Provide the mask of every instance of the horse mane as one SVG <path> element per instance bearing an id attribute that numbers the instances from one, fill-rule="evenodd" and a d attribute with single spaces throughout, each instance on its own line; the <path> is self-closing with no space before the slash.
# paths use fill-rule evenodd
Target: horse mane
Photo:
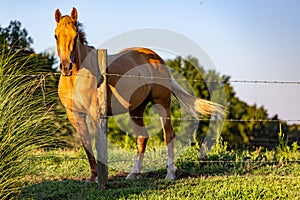
<path id="1" fill-rule="evenodd" d="M 86 38 L 86 33 L 85 33 L 83 24 L 77 21 L 76 24 L 77 31 L 78 33 L 78 37 L 81 43 L 84 44 L 88 44 L 88 42 Z"/>

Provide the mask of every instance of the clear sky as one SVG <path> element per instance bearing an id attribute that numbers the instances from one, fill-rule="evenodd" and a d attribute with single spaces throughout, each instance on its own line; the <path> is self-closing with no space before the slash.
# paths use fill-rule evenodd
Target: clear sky
<path id="1" fill-rule="evenodd" d="M 288 81 L 300 81 L 300 0 L 294 0 L 198 0 L 179 1 L 163 0 L 140 1 L 136 0 L 91 1 L 51 0 L 32 0 L 22 1 L 16 0 L 4 1 L 0 0 L 1 4 L 0 11 L 0 27 L 6 27 L 11 20 L 19 20 L 28 31 L 34 40 L 34 47 L 37 53 L 56 46 L 53 35 L 55 27 L 54 14 L 55 9 L 59 8 L 63 14 L 69 14 L 74 5 L 78 10 L 79 20 L 84 24 L 89 44 L 97 46 L 116 35 L 129 31 L 144 28 L 160 28 L 174 31 L 188 37 L 203 48 L 215 64 L 217 70 L 222 74 L 231 76 L 232 80 L 265 80 Z M 247 84 L 235 83 L 233 85 L 239 97 L 250 104 L 263 105 L 271 115 L 278 113 L 281 119 L 300 119 L 300 85 Z"/>

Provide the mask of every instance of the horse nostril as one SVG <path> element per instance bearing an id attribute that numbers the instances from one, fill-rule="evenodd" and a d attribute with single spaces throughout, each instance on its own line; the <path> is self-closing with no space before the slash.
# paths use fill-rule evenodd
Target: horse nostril
<path id="1" fill-rule="evenodd" d="M 73 65 L 71 62 L 67 61 L 64 61 L 60 63 L 60 69 L 63 75 L 67 76 L 71 75 L 72 71 Z"/>

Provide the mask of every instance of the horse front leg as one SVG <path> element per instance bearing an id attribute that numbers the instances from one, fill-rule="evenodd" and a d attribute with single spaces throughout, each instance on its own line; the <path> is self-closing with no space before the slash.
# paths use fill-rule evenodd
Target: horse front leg
<path id="1" fill-rule="evenodd" d="M 87 180 L 90 182 L 95 182 L 97 177 L 97 164 L 94 156 L 89 133 L 88 128 L 86 122 L 86 116 L 87 115 L 76 112 L 73 112 L 69 110 L 67 110 L 67 115 L 71 123 L 74 127 L 79 135 L 86 154 L 89 162 L 91 173 L 90 178 Z"/>

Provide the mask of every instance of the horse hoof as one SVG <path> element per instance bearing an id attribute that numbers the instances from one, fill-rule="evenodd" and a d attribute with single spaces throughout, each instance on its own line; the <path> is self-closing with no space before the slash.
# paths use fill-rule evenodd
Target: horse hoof
<path id="1" fill-rule="evenodd" d="M 127 180 L 139 179 L 140 176 L 139 175 L 141 174 L 137 173 L 131 173 L 126 177 L 126 181 Z"/>
<path id="2" fill-rule="evenodd" d="M 89 179 L 88 178 L 87 182 L 94 183 L 92 182 L 98 183 L 98 176 L 93 174 L 94 175 L 91 175 Z"/>
<path id="3" fill-rule="evenodd" d="M 171 170 L 173 171 L 168 171 L 168 172 L 165 178 L 167 180 L 175 180 L 176 176 L 175 175 L 175 171 Z"/>

